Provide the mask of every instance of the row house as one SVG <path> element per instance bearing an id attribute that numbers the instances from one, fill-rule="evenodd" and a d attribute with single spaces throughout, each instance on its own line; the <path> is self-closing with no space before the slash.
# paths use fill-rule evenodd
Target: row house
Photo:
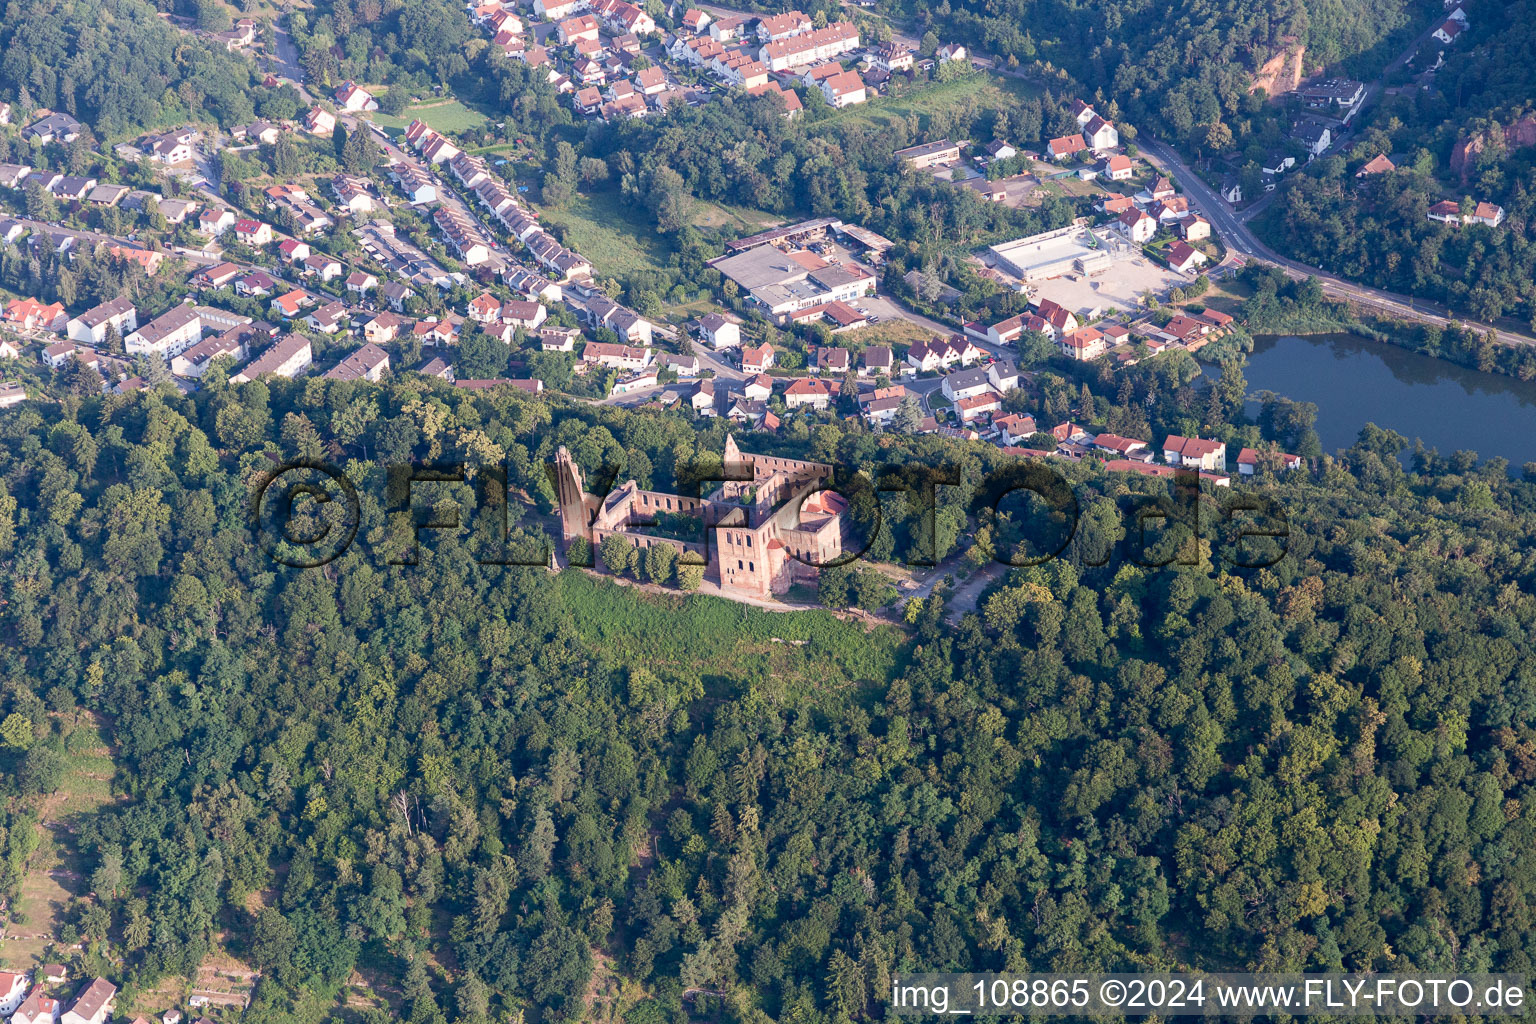
<path id="1" fill-rule="evenodd" d="M 434 213 L 433 218 L 449 247 L 453 249 L 464 263 L 472 267 L 485 262 L 491 257 L 491 247 L 489 241 L 482 232 L 478 223 L 456 209 L 440 207 Z"/>
<path id="2" fill-rule="evenodd" d="M 584 346 L 581 359 L 584 363 L 600 365 L 609 368 L 624 370 L 641 370 L 649 366 L 652 360 L 652 351 L 649 346 L 641 347 L 590 341 Z"/>
<path id="3" fill-rule="evenodd" d="M 1226 444 L 1214 439 L 1188 438 L 1177 435 L 1169 435 L 1162 444 L 1164 461 L 1171 466 L 1218 472 L 1226 472 Z"/>
<path id="4" fill-rule="evenodd" d="M 422 156 L 430 164 L 445 163 L 460 153 L 459 149 L 420 119 L 416 119 L 408 126 L 404 136 L 408 144 Z"/>
<path id="5" fill-rule="evenodd" d="M 657 26 L 653 18 L 643 9 L 627 0 L 595 0 L 592 8 L 596 15 L 613 35 L 633 34 L 637 37 L 654 34 L 657 30 Z"/>
<path id="6" fill-rule="evenodd" d="M 461 151 L 449 161 L 449 167 L 455 178 L 459 180 L 464 187 L 472 189 L 490 177 L 490 173 L 483 159 Z"/>
<path id="7" fill-rule="evenodd" d="M 388 173 L 392 180 L 413 206 L 425 205 L 435 202 L 439 199 L 436 182 L 426 170 L 418 165 L 407 163 L 400 163 L 391 167 Z"/>
<path id="8" fill-rule="evenodd" d="M 844 21 L 829 24 L 824 28 L 772 42 L 764 43 L 759 51 L 758 58 L 775 72 L 834 59 L 842 54 L 859 48 L 860 40 L 859 31 L 853 23 Z"/>
<path id="9" fill-rule="evenodd" d="M 777 81 L 768 81 L 754 87 L 747 89 L 748 94 L 755 97 L 767 95 L 774 95 L 779 97 L 784 107 L 784 116 L 791 119 L 803 111 L 803 105 L 798 94 L 792 90 L 782 88 Z"/>
<path id="10" fill-rule="evenodd" d="M 373 212 L 375 204 L 370 181 L 366 177 L 344 174 L 338 174 L 332 178 L 330 186 L 339 206 L 354 214 Z"/>
<path id="11" fill-rule="evenodd" d="M 930 372 L 958 365 L 970 366 L 986 354 L 981 349 L 962 336 L 957 335 L 949 338 L 917 343 L 910 347 L 906 357 L 906 364 L 914 370 Z"/>
<path id="12" fill-rule="evenodd" d="M 757 26 L 757 37 L 762 43 L 774 42 L 805 34 L 813 30 L 814 26 L 810 17 L 798 10 L 792 10 L 782 14 L 765 16 L 760 19 Z"/>

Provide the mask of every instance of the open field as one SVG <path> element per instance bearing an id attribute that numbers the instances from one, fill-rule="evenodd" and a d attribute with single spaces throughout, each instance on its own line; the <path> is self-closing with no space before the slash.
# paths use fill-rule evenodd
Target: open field
<path id="1" fill-rule="evenodd" d="M 723 696 L 720 688 L 778 687 L 786 684 L 795 692 L 832 691 L 848 687 L 883 686 L 897 667 L 900 631 L 891 626 L 869 631 L 823 610 L 788 613 L 769 612 L 706 595 L 647 595 L 576 570 L 567 570 L 551 580 L 562 592 L 577 632 L 611 654 L 616 663 L 643 664 L 662 677 L 701 679 L 711 696 Z"/>
<path id="2" fill-rule="evenodd" d="M 65 768 L 59 789 L 44 799 L 37 848 L 29 859 L 18 905 L 19 918 L 6 925 L 0 947 L 0 967 L 28 968 L 42 962 L 58 933 L 63 911 L 71 898 L 87 891 L 87 867 L 75 846 L 74 835 L 81 820 L 112 801 L 113 762 L 98 721 L 86 712 L 76 716 L 60 717 L 64 741 Z"/>
<path id="3" fill-rule="evenodd" d="M 1039 94 L 1038 88 L 1020 79 L 994 75 L 981 70 L 949 82 L 929 84 L 897 97 L 882 96 L 864 103 L 839 110 L 811 125 L 810 130 L 843 121 L 864 121 L 877 128 L 886 128 L 915 115 L 924 130 L 933 114 L 942 109 L 952 110 L 958 105 L 998 106 L 1010 101 Z"/>
<path id="4" fill-rule="evenodd" d="M 559 208 L 541 207 L 539 212 L 545 225 L 564 227 L 566 244 L 592 261 L 596 276 L 624 279 L 636 271 L 661 269 L 666 264 L 670 251 L 664 238 L 656 233 L 644 210 L 626 202 L 615 190 L 591 195 L 578 194 L 567 204 Z"/>
<path id="5" fill-rule="evenodd" d="M 786 219 L 776 214 L 747 207 L 738 207 L 716 202 L 696 202 L 691 222 L 701 228 L 722 228 L 747 234 L 754 234 L 781 223 Z"/>
<path id="6" fill-rule="evenodd" d="M 458 100 L 447 98 L 409 106 L 400 116 L 391 116 L 378 111 L 371 112 L 367 117 L 386 129 L 403 129 L 416 119 L 421 119 L 434 129 L 444 133 L 455 133 L 481 127 L 489 121 L 485 115 L 471 109 Z"/>

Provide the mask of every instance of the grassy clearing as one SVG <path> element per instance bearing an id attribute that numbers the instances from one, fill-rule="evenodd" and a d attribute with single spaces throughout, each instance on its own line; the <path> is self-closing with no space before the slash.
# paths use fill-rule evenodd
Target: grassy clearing
<path id="1" fill-rule="evenodd" d="M 82 820 L 112 801 L 113 761 L 98 720 L 84 712 L 58 719 L 65 763 L 60 789 L 44 799 L 38 834 L 39 844 L 29 860 L 17 908 L 20 915 L 5 928 L 5 939 L 0 945 L 0 965 L 10 968 L 29 968 L 44 961 L 48 949 L 56 940 L 64 910 L 70 899 L 87 891 L 86 866 L 72 838 Z"/>
<path id="2" fill-rule="evenodd" d="M 697 204 L 691 222 L 701 228 L 724 228 L 753 234 L 782 223 L 784 219 L 779 215 L 747 207 L 740 207 L 714 202 L 702 202 Z"/>
<path id="3" fill-rule="evenodd" d="M 452 134 L 478 128 L 488 123 L 488 118 L 483 114 L 468 107 L 456 99 L 448 99 L 411 105 L 400 116 L 392 116 L 376 111 L 368 115 L 374 122 L 387 129 L 402 130 L 418 117 L 435 130 L 447 134 Z"/>
<path id="4" fill-rule="evenodd" d="M 972 103 L 982 107 L 997 106 L 1040 93 L 1037 87 L 1020 79 L 979 71 L 948 82 L 929 84 L 898 97 L 885 96 L 838 111 L 812 125 L 812 130 L 820 126 L 846 120 L 863 121 L 877 128 L 886 128 L 915 115 L 924 130 L 934 113 L 942 109 L 951 109 L 957 104 Z"/>
<path id="5" fill-rule="evenodd" d="M 665 239 L 657 233 L 644 211 L 627 202 L 615 191 L 579 195 L 560 208 L 544 207 L 540 209 L 541 218 L 548 225 L 564 228 L 566 244 L 592 261 L 597 276 L 625 280 L 636 271 L 661 269 L 666 264 L 671 251 Z"/>
<path id="6" fill-rule="evenodd" d="M 663 596 L 642 593 L 578 571 L 567 571 L 554 578 L 578 632 L 596 648 L 607 651 L 616 663 L 647 665 L 659 673 L 702 675 L 712 692 L 720 685 L 736 694 L 775 681 L 787 682 L 797 693 L 884 685 L 897 668 L 903 632 L 889 625 L 869 632 L 826 611 L 772 612 L 705 595 Z"/>
<path id="7" fill-rule="evenodd" d="M 871 346 L 909 346 L 918 342 L 931 340 L 935 335 L 933 330 L 906 319 L 886 319 L 879 323 L 835 335 L 835 343 L 855 351 L 861 351 Z"/>

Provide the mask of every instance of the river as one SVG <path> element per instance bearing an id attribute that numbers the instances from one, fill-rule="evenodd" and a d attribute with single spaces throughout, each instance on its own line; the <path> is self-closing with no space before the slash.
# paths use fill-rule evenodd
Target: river
<path id="1" fill-rule="evenodd" d="M 1369 422 L 1423 442 L 1447 455 L 1456 450 L 1474 450 L 1483 458 L 1503 456 L 1515 470 L 1528 461 L 1536 461 L 1536 384 L 1501 375 L 1483 373 L 1388 344 L 1373 342 L 1348 333 L 1310 336 L 1260 336 L 1243 370 L 1250 394 L 1264 389 L 1318 406 L 1317 431 L 1324 450 L 1330 452 L 1353 445 L 1361 428 Z M 1259 403 L 1249 402 L 1248 414 L 1256 418 Z"/>

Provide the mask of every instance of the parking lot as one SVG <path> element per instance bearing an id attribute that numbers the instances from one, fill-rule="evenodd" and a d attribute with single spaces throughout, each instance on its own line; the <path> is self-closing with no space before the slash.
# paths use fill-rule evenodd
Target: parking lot
<path id="1" fill-rule="evenodd" d="M 1055 301 L 1070 310 L 1081 313 L 1095 308 L 1129 310 L 1138 309 L 1142 296 L 1149 291 L 1160 300 L 1165 300 L 1170 289 L 1189 285 L 1192 279 L 1153 263 L 1144 256 L 1137 256 L 1115 260 L 1110 270 L 1090 278 L 1071 276 L 1037 282 L 1032 286 L 1039 296 Z"/>

